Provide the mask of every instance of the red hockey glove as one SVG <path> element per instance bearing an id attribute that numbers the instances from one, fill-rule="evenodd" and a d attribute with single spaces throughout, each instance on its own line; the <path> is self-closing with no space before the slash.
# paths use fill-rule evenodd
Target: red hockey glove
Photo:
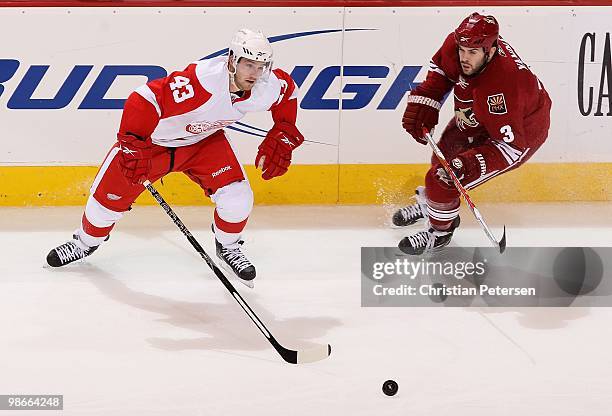
<path id="1" fill-rule="evenodd" d="M 448 163 L 458 179 L 461 183 L 465 179 L 466 171 L 466 162 L 461 156 L 457 156 Z M 436 169 L 436 177 L 439 182 L 445 187 L 451 189 L 456 189 L 453 181 L 442 165 L 438 165 Z"/>
<path id="2" fill-rule="evenodd" d="M 152 148 L 152 143 L 150 139 L 144 139 L 135 135 L 118 133 L 118 142 L 120 146 L 119 159 L 119 164 L 124 175 L 129 181 L 135 184 L 139 184 L 148 179 L 151 170 Z"/>
<path id="3" fill-rule="evenodd" d="M 258 151 L 255 162 L 256 167 L 262 169 L 262 179 L 267 180 L 282 175 L 286 173 L 291 162 L 292 151 L 304 142 L 304 138 L 295 125 L 285 122 L 279 122 L 274 125 L 258 148 Z"/>
<path id="4" fill-rule="evenodd" d="M 439 112 L 441 105 L 439 102 L 431 98 L 415 95 L 408 95 L 408 103 L 402 119 L 402 124 L 405 130 L 418 142 L 426 145 L 427 142 L 423 135 L 423 127 L 430 131 L 438 124 Z"/>

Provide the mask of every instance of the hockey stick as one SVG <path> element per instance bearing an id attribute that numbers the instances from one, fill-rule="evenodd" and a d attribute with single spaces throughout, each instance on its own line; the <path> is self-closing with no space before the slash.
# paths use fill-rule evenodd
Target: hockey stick
<path id="1" fill-rule="evenodd" d="M 143 184 L 180 230 L 204 260 L 242 308 L 270 343 L 286 362 L 293 364 L 300 364 L 318 361 L 327 358 L 331 353 L 331 347 L 329 344 L 325 345 L 321 345 L 305 350 L 298 351 L 285 348 L 279 343 L 229 281 L 226 277 L 200 245 L 180 219 L 150 182 L 147 180 Z"/>
<path id="2" fill-rule="evenodd" d="M 482 216 L 465 189 L 449 165 L 445 157 L 436 143 L 428 130 L 424 128 L 423 131 L 425 137 L 427 141 L 432 148 L 435 154 L 445 170 L 452 179 L 456 189 L 460 192 L 477 221 L 481 224 L 487 236 L 494 245 L 498 247 L 501 253 L 505 252 L 506 244 L 506 229 L 504 224 L 503 234 L 502 238 L 498 241 L 493 234 L 487 225 Z"/>

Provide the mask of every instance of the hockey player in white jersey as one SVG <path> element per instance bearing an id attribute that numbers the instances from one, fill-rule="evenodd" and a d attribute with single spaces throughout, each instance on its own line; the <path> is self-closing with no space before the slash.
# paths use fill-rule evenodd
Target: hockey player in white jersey
<path id="1" fill-rule="evenodd" d="M 172 172 L 182 172 L 200 186 L 216 205 L 213 226 L 217 252 L 221 265 L 233 272 L 242 282 L 251 287 L 257 271 L 241 249 L 241 236 L 253 206 L 253 194 L 247 178 L 223 129 L 244 117 L 248 112 L 271 111 L 274 124 L 258 148 L 254 164 L 262 169 L 262 178 L 268 180 L 284 174 L 290 165 L 293 151 L 305 141 L 296 126 L 297 108 L 297 86 L 286 72 L 272 67 L 273 50 L 263 33 L 241 28 L 233 37 L 227 56 L 194 62 L 182 71 L 177 71 L 164 78 L 151 81 L 135 90 L 126 101 L 116 142 L 104 160 L 94 180 L 81 222 L 72 239 L 50 251 L 46 262 L 53 267 L 60 267 L 90 255 L 106 240 L 115 224 L 144 190 L 142 183 L 146 180 L 153 182 Z"/>

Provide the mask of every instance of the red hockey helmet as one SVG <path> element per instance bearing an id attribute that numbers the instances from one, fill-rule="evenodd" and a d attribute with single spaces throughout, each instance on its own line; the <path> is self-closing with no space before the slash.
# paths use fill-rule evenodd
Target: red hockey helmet
<path id="1" fill-rule="evenodd" d="M 457 45 L 469 48 L 484 48 L 485 52 L 489 51 L 491 47 L 495 45 L 499 35 L 499 24 L 493 16 L 486 16 L 475 12 L 464 19 L 454 32 L 454 35 Z"/>

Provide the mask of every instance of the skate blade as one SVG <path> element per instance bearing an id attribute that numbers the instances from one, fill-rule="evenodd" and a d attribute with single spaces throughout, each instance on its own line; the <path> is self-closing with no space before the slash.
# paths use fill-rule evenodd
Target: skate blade
<path id="1" fill-rule="evenodd" d="M 237 278 L 240 282 L 249 288 L 252 289 L 254 288 L 254 284 L 253 280 L 248 281 L 238 278 Z"/>
<path id="2" fill-rule="evenodd" d="M 254 287 L 254 279 L 249 281 L 250 280 L 245 280 L 238 277 L 231 268 L 231 267 L 221 260 L 217 260 L 217 262 L 216 262 L 219 266 L 221 268 L 234 280 L 238 281 L 247 287 L 251 289 L 255 288 Z"/>
<path id="3" fill-rule="evenodd" d="M 394 224 L 391 220 L 390 224 L 390 228 L 393 229 L 404 230 L 415 225 L 419 225 L 423 224 L 424 221 L 425 223 L 425 218 L 423 218 L 416 220 L 414 223 L 406 225 L 398 225 Z"/>
<path id="4" fill-rule="evenodd" d="M 392 223 L 390 223 L 390 228 L 393 229 L 401 230 L 405 230 L 416 225 L 423 225 L 421 224 L 425 221 L 422 219 L 418 220 L 415 223 L 407 225 L 396 225 Z"/>
<path id="5" fill-rule="evenodd" d="M 73 268 L 78 265 L 82 265 L 89 266 L 90 264 L 84 259 L 86 258 L 82 258 L 69 263 L 62 266 L 52 266 L 45 261 L 43 263 L 42 268 L 48 270 L 53 270 L 64 269 Z"/>
<path id="6" fill-rule="evenodd" d="M 446 246 L 431 248 L 426 248 L 423 252 L 419 253 L 416 253 L 412 254 L 403 252 L 401 253 L 405 256 L 409 256 L 416 257 L 420 256 L 423 258 L 429 258 L 444 252 L 448 245 Z"/>

